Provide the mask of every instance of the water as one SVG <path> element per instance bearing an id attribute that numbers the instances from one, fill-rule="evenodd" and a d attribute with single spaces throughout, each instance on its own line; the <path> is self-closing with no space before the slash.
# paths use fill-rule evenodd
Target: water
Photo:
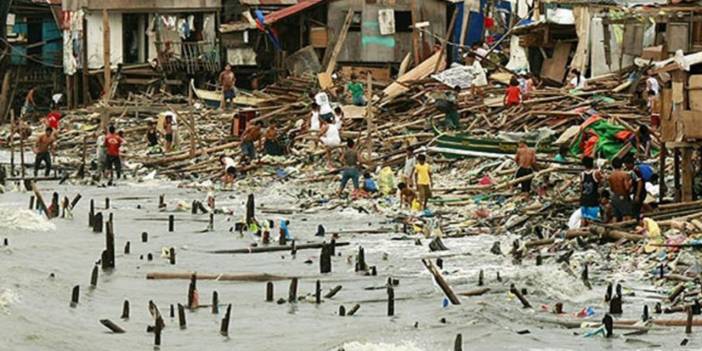
<path id="1" fill-rule="evenodd" d="M 685 335 L 682 328 L 653 330 L 641 336 L 624 336 L 621 330 L 614 339 L 584 338 L 582 329 L 567 330 L 556 325 L 538 322 L 536 318 L 559 318 L 544 311 L 557 301 L 563 302 L 570 320 L 578 310 L 591 305 L 596 311 L 595 320 L 601 319 L 605 310 L 602 298 L 606 279 L 627 279 L 624 286 L 652 288 L 643 275 L 630 275 L 631 267 L 612 262 L 591 267 L 594 290 L 587 290 L 577 277 L 564 272 L 552 259 L 537 268 L 530 257 L 521 265 L 514 265 L 509 257 L 492 255 L 489 250 L 496 239 L 506 253 L 514 237 L 486 235 L 443 240 L 450 251 L 429 253 L 427 238 L 420 247 L 411 240 L 388 240 L 401 234 L 342 235 L 341 241 L 351 241 L 351 246 L 336 248 L 341 255 L 333 259 L 333 274 L 319 276 L 318 250 L 301 250 L 294 258 L 287 252 L 240 255 L 213 255 L 208 250 L 248 247 L 254 238 L 229 231 L 244 216 L 245 192 L 216 192 L 218 206 L 233 209 L 233 214 L 215 216 L 215 232 L 202 232 L 207 226 L 207 215 L 191 215 L 189 211 L 171 212 L 179 203 L 189 204 L 193 199 L 205 200 L 206 192 L 180 188 L 154 180 L 106 188 L 40 183 L 45 199 L 54 191 L 71 198 L 80 192 L 83 196 L 74 212 L 75 218 L 48 221 L 28 210 L 29 193 L 15 190 L 0 195 L 0 239 L 8 238 L 10 245 L 0 249 L 0 350 L 152 350 L 153 336 L 145 330 L 153 322 L 146 307 L 152 299 L 166 318 L 161 350 L 274 350 L 417 351 L 452 350 L 455 335 L 462 332 L 465 350 L 518 350 L 647 349 L 654 348 L 676 349 Z M 308 301 L 282 305 L 265 302 L 265 283 L 198 281 L 201 304 L 209 304 L 214 290 L 218 291 L 221 304 L 233 304 L 229 338 L 219 336 L 219 324 L 226 306 L 215 316 L 207 308 L 187 313 L 187 329 L 179 330 L 177 318 L 169 318 L 169 305 L 187 302 L 188 280 L 145 280 L 147 272 L 187 272 L 213 273 L 257 272 L 300 277 L 299 296 L 308 296 Z M 349 209 L 328 211 L 322 210 L 285 216 L 257 213 L 258 219 L 290 218 L 290 230 L 299 243 L 314 242 L 317 224 L 323 223 L 328 231 L 388 227 L 384 216 Z M 86 218 L 91 197 L 100 211 L 109 195 L 115 220 L 116 270 L 100 273 L 97 288 L 89 288 L 90 273 L 105 244 L 104 235 L 92 233 Z M 461 305 L 442 307 L 444 297 L 419 259 L 426 257 L 443 257 L 446 278 L 456 292 L 477 289 L 477 274 L 483 268 L 490 293 L 477 297 L 463 297 Z M 295 208 L 296 186 L 277 183 L 262 184 L 255 202 L 269 208 Z M 352 257 L 360 244 L 365 248 L 367 264 L 377 266 L 379 275 L 371 278 L 354 273 Z M 401 281 L 396 288 L 395 317 L 386 316 L 385 289 L 366 290 L 373 287 L 383 287 L 389 275 Z M 625 297 L 624 319 L 638 319 L 644 300 L 652 307 L 655 298 Z M 316 279 L 320 279 L 325 291 L 342 284 L 342 292 L 318 305 L 311 303 Z M 533 310 L 525 310 L 507 292 L 510 282 L 528 289 Z M 128 331 L 124 334 L 110 334 L 98 321 L 107 317 Z M 579 274 L 578 262 L 601 257 L 595 250 L 574 255 L 573 270 Z M 349 309 L 358 302 L 362 306 L 354 317 L 338 317 L 340 304 Z M 275 298 L 288 298 L 288 281 L 275 282 Z M 176 247 L 176 266 L 161 257 L 162 248 Z M 69 307 L 72 286 L 80 285 L 80 303 L 74 308 Z M 122 302 L 127 298 L 131 304 L 131 319 L 120 320 Z M 175 233 L 168 232 L 166 219 L 170 213 L 176 215 Z M 165 193 L 169 212 L 158 211 L 158 197 Z M 687 349 L 702 346 L 699 336 L 691 335 Z M 123 255 L 125 241 L 131 241 L 131 254 Z M 141 243 L 142 231 L 150 233 L 148 243 Z M 154 262 L 139 258 L 154 253 Z M 494 279 L 499 270 L 504 282 Z M 609 273 L 598 272 L 611 265 Z M 325 185 L 311 185 L 316 190 Z"/>

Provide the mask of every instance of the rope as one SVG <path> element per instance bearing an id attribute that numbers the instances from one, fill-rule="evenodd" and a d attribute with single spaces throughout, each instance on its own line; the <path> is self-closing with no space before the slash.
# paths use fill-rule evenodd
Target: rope
<path id="1" fill-rule="evenodd" d="M 16 54 L 25 58 L 30 61 L 34 62 L 47 67 L 54 68 L 63 68 L 63 66 L 61 65 L 55 65 L 51 63 L 46 62 L 24 54 L 18 50 L 15 50 L 16 48 L 17 47 L 11 44 L 5 39 L 0 37 L 0 39 L 5 45 L 11 49 L 12 54 Z"/>

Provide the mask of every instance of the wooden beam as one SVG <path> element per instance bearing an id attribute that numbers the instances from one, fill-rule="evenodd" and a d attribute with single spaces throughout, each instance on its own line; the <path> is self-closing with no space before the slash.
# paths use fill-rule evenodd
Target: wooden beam
<path id="1" fill-rule="evenodd" d="M 443 41 L 441 44 L 441 49 L 439 53 L 440 54 L 439 59 L 436 63 L 433 72 L 437 72 L 440 68 L 441 63 L 446 61 L 445 51 L 446 52 L 447 43 L 449 40 L 455 24 L 457 16 L 458 11 L 457 7 L 453 13 L 450 23 Z"/>
<path id="2" fill-rule="evenodd" d="M 440 272 L 431 260 L 427 259 L 422 259 L 422 262 L 429 271 L 433 276 L 435 281 L 439 286 L 442 290 L 446 296 L 453 305 L 460 305 L 460 300 L 445 280 Z"/>
<path id="3" fill-rule="evenodd" d="M 102 13 L 103 21 L 103 52 L 104 74 L 103 96 L 105 103 L 109 103 L 111 88 L 111 61 L 110 54 L 111 56 L 110 29 L 109 18 L 108 13 L 105 8 Z"/>
<path id="4" fill-rule="evenodd" d="M 415 66 L 421 62 L 421 56 L 420 52 L 421 48 L 420 43 L 420 30 L 414 26 L 421 21 L 420 9 L 419 11 L 417 0 L 412 0 L 411 4 L 412 26 L 412 35 L 413 57 L 413 62 Z"/>
<path id="5" fill-rule="evenodd" d="M 340 32 L 335 44 L 334 48 L 330 56 L 325 72 L 330 75 L 332 74 L 335 68 L 337 59 L 340 52 L 343 47 L 349 29 L 351 25 L 354 14 L 353 9 L 349 9 L 346 16 L 345 21 Z"/>

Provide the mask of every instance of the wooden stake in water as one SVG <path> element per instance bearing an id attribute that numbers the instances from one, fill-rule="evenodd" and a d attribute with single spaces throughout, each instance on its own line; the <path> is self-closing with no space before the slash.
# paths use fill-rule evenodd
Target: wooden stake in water
<path id="1" fill-rule="evenodd" d="M 392 286 L 388 286 L 387 289 L 388 302 L 387 309 L 387 315 L 390 316 L 394 316 L 394 290 Z"/>
<path id="2" fill-rule="evenodd" d="M 93 228 L 93 232 L 96 233 L 101 233 L 103 230 L 103 216 L 101 212 L 94 215 L 94 219 L 93 224 L 94 224 Z"/>
<path id="3" fill-rule="evenodd" d="M 325 273 L 330 273 L 332 272 L 332 268 L 331 255 L 330 248 L 328 244 L 324 243 L 322 246 L 321 250 L 320 259 L 320 273 L 324 274 Z"/>
<path id="4" fill-rule="evenodd" d="M 324 298 L 329 299 L 333 298 L 342 288 L 342 287 L 340 284 L 332 289 L 326 294 L 325 294 Z"/>
<path id="5" fill-rule="evenodd" d="M 271 282 L 267 282 L 266 289 L 266 302 L 272 302 L 274 299 L 274 284 Z"/>
<path id="6" fill-rule="evenodd" d="M 229 304 L 226 311 L 225 315 L 221 322 L 220 334 L 223 336 L 228 336 L 228 330 L 230 322 L 232 304 Z"/>
<path id="7" fill-rule="evenodd" d="M 92 271 L 90 283 L 91 287 L 95 288 L 97 286 L 98 276 L 98 269 L 97 265 L 95 265 Z"/>
<path id="8" fill-rule="evenodd" d="M 171 265 L 175 265 L 176 263 L 176 257 L 175 248 L 173 247 L 172 246 L 169 250 L 169 261 Z"/>
<path id="9" fill-rule="evenodd" d="M 247 199 L 246 208 L 246 225 L 249 226 L 255 219 L 255 201 L 254 194 L 249 194 Z"/>
<path id="10" fill-rule="evenodd" d="M 129 319 L 130 315 L 130 304 L 128 300 L 126 300 L 123 302 L 123 306 L 121 318 L 127 320 L 125 319 Z"/>
<path id="11" fill-rule="evenodd" d="M 169 232 L 173 232 L 174 230 L 174 215 L 169 215 L 168 222 L 168 230 Z"/>
<path id="12" fill-rule="evenodd" d="M 186 324 L 185 311 L 184 306 L 180 304 L 178 304 L 178 313 L 179 325 L 181 329 L 185 329 L 186 328 Z"/>
<path id="13" fill-rule="evenodd" d="M 141 237 L 142 242 L 144 243 L 148 242 L 148 233 L 146 232 L 142 232 Z"/>
<path id="14" fill-rule="evenodd" d="M 126 255 L 130 254 L 130 241 L 127 241 L 125 244 L 124 250 L 124 254 Z"/>
<path id="15" fill-rule="evenodd" d="M 291 303 L 297 302 L 297 296 L 298 282 L 298 278 L 292 278 L 290 285 L 289 292 L 289 297 L 288 302 Z"/>
<path id="16" fill-rule="evenodd" d="M 454 351 L 462 351 L 462 334 L 458 333 L 456 336 L 454 344 Z"/>
<path id="17" fill-rule="evenodd" d="M 212 299 L 212 303 L 211 310 L 213 314 L 218 314 L 219 312 L 218 306 L 219 304 L 218 297 L 218 293 L 217 291 L 213 291 Z"/>
<path id="18" fill-rule="evenodd" d="M 32 210 L 34 209 L 35 203 L 35 198 L 32 194 L 30 197 L 29 205 L 29 209 Z"/>
<path id="19" fill-rule="evenodd" d="M 198 303 L 197 302 L 195 298 L 197 291 L 197 278 L 195 273 L 191 274 L 191 278 L 188 291 L 188 308 L 191 309 L 197 308 Z"/>
<path id="20" fill-rule="evenodd" d="M 687 318 L 686 325 L 685 333 L 690 334 L 692 333 L 693 317 L 693 310 L 692 308 L 688 306 L 686 309 L 687 314 Z"/>
<path id="21" fill-rule="evenodd" d="M 72 290 L 71 307 L 76 307 L 76 306 L 79 302 L 79 297 L 80 289 L 79 285 L 75 285 Z"/>
<path id="22" fill-rule="evenodd" d="M 346 310 L 344 306 L 342 305 L 340 306 L 339 307 L 339 316 L 343 316 L 342 317 L 346 315 Z"/>
<path id="23" fill-rule="evenodd" d="M 510 292 L 516 296 L 520 301 L 522 304 L 524 308 L 530 308 L 532 307 L 525 297 L 524 296 L 521 291 L 518 290 L 514 284 L 510 284 Z"/>
<path id="24" fill-rule="evenodd" d="M 104 319 L 100 320 L 101 324 L 110 330 L 114 333 L 125 333 L 125 330 L 110 320 L 108 319 Z"/>
<path id="25" fill-rule="evenodd" d="M 353 316 L 360 308 L 360 304 L 356 304 L 347 312 L 347 316 Z"/>
<path id="26" fill-rule="evenodd" d="M 94 201 L 92 198 L 90 201 L 89 220 L 89 226 L 94 228 L 94 220 L 95 212 L 94 205 Z"/>
<path id="27" fill-rule="evenodd" d="M 321 284 L 320 280 L 316 280 L 315 297 L 315 302 L 316 304 L 320 304 L 321 302 Z"/>
<path id="28" fill-rule="evenodd" d="M 105 199 L 105 209 L 110 209 L 110 199 L 111 198 L 107 197 Z"/>

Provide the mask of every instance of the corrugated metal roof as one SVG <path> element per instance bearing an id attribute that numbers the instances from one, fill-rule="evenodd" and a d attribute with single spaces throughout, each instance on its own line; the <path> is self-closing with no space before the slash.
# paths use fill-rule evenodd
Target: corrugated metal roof
<path id="1" fill-rule="evenodd" d="M 326 1 L 327 0 L 301 0 L 296 4 L 270 13 L 265 16 L 265 24 L 272 24 L 287 17 L 301 12 L 311 7 Z"/>

